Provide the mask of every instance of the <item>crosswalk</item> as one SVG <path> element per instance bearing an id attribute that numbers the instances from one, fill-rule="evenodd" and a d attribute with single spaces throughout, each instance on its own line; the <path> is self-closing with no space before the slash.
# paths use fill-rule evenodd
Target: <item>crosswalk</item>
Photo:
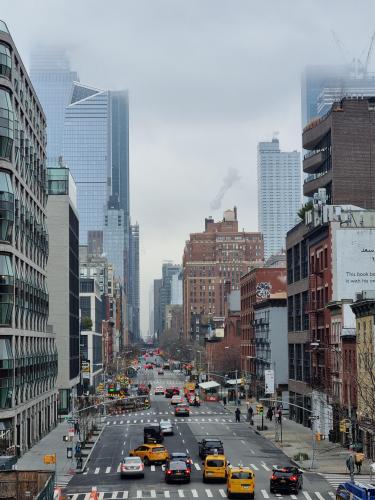
<path id="1" fill-rule="evenodd" d="M 195 417 L 185 417 L 171 418 L 168 414 L 168 420 L 174 423 L 214 423 L 221 424 L 234 423 L 234 419 L 230 417 L 201 417 L 203 416 Z M 150 423 L 157 423 L 159 420 L 156 418 L 136 418 L 135 419 L 133 415 L 131 418 L 121 418 L 114 420 L 107 420 L 107 426 L 126 425 L 130 425 Z"/>
<path id="2" fill-rule="evenodd" d="M 226 489 L 222 488 L 217 489 L 209 488 L 199 489 L 201 488 L 180 488 L 176 487 L 176 489 L 171 490 L 157 489 L 144 489 L 124 490 L 109 492 L 99 492 L 99 500 L 130 499 L 168 498 L 174 500 L 178 498 L 227 498 Z M 335 498 L 334 492 L 329 492 L 307 491 L 303 490 L 298 496 L 294 495 L 274 495 L 263 489 L 256 491 L 256 496 L 267 499 L 287 498 L 293 500 L 297 500 L 297 498 L 304 500 L 331 500 Z M 76 493 L 67 495 L 69 500 L 90 500 L 90 493 Z"/>
<path id="3" fill-rule="evenodd" d="M 73 476 L 73 474 L 59 474 L 57 475 L 57 479 L 56 481 L 58 486 L 62 487 L 62 488 L 66 487 L 69 483 Z"/>
<path id="4" fill-rule="evenodd" d="M 171 416 L 169 415 L 174 415 L 174 407 L 170 409 L 165 411 L 151 411 L 137 412 L 127 413 L 123 412 L 123 415 L 128 415 L 132 417 L 141 417 L 150 416 L 152 417 L 157 416 L 161 418 L 165 418 Z M 229 417 L 232 416 L 228 412 L 224 411 L 200 410 L 190 408 L 190 414 L 198 416 L 212 415 L 219 416 L 225 415 Z M 114 415 L 110 418 L 117 418 Z M 104 417 L 107 418 L 109 417 Z"/>
<path id="5" fill-rule="evenodd" d="M 348 475 L 338 474 L 321 474 L 319 475 L 323 476 L 326 480 L 332 487 L 337 488 L 339 484 L 340 484 L 346 481 L 349 481 L 350 477 Z M 375 475 L 373 478 L 369 475 L 364 475 L 360 474 L 362 475 L 355 475 L 355 482 L 367 484 L 374 484 L 375 486 Z"/>

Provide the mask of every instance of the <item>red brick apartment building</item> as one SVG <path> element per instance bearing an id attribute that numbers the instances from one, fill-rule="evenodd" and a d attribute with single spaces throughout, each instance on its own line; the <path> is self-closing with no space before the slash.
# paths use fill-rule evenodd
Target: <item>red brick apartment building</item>
<path id="1" fill-rule="evenodd" d="M 285 293 L 287 288 L 286 275 L 286 268 L 267 268 L 263 267 L 252 269 L 241 278 L 241 328 L 242 332 L 241 349 L 241 371 L 254 377 L 256 373 L 255 358 L 256 352 L 255 347 L 254 314 L 254 305 L 259 302 L 267 299 L 281 293 Z"/>
<path id="2" fill-rule="evenodd" d="M 210 217 L 205 219 L 205 231 L 191 234 L 185 246 L 183 258 L 183 308 L 184 334 L 185 338 L 198 339 L 205 336 L 205 327 L 200 320 L 204 316 L 207 325 L 207 318 L 214 320 L 219 319 L 223 320 L 225 313 L 225 282 L 230 282 L 231 290 L 239 290 L 241 276 L 249 271 L 252 267 L 262 265 L 264 256 L 263 237 L 261 233 L 240 231 L 238 227 L 237 208 L 225 211 L 222 221 L 216 222 Z"/>

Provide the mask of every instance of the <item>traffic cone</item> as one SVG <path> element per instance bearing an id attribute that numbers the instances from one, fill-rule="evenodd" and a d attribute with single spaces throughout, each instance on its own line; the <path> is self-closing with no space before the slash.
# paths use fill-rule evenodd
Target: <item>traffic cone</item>
<path id="1" fill-rule="evenodd" d="M 98 496 L 97 487 L 92 487 L 92 490 L 90 495 L 89 500 L 98 500 L 99 497 Z"/>

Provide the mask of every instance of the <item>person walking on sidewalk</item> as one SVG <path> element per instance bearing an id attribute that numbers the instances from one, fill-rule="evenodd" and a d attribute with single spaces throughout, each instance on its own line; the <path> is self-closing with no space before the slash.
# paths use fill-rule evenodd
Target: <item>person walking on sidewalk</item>
<path id="1" fill-rule="evenodd" d="M 277 412 L 277 420 L 280 425 L 282 421 L 282 410 L 280 407 Z"/>
<path id="2" fill-rule="evenodd" d="M 346 462 L 346 466 L 349 472 L 350 476 L 350 480 L 354 483 L 354 459 L 352 454 L 351 454 L 347 457 Z"/>
<path id="3" fill-rule="evenodd" d="M 267 413 L 266 418 L 270 420 L 270 422 L 272 422 L 273 412 L 271 407 L 269 407 L 267 411 Z"/>
<path id="4" fill-rule="evenodd" d="M 235 411 L 235 420 L 236 422 L 240 422 L 240 419 L 241 411 L 238 407 Z"/>
<path id="5" fill-rule="evenodd" d="M 361 468 L 365 457 L 363 453 L 362 452 L 359 452 L 355 453 L 355 463 L 357 470 L 357 474 L 361 474 Z"/>
<path id="6" fill-rule="evenodd" d="M 227 399 L 225 395 L 223 398 L 223 403 L 224 407 L 225 407 L 227 403 Z"/>

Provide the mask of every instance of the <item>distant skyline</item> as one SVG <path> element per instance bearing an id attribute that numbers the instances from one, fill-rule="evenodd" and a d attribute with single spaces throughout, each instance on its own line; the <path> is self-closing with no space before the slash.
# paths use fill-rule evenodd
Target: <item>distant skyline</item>
<path id="1" fill-rule="evenodd" d="M 186 3 L 182 0 L 110 0 L 111 9 L 97 0 L 89 2 L 66 0 L 44 1 L 2 0 L 1 18 L 6 21 L 23 59 L 27 65 L 33 48 L 45 43 L 66 48 L 73 68 L 79 72 L 81 80 L 99 88 L 130 89 L 130 129 L 131 213 L 136 215 L 141 229 L 140 249 L 142 330 L 145 335 L 148 328 L 148 292 L 153 279 L 159 277 L 162 260 L 181 262 L 184 245 L 191 232 L 202 231 L 202 219 L 210 214 L 220 220 L 224 209 L 237 205 L 241 215 L 240 224 L 248 231 L 257 230 L 257 200 L 256 169 L 257 142 L 272 139 L 274 131 L 278 131 L 283 150 L 301 150 L 301 74 L 306 65 L 342 64 L 346 62 L 332 38 L 331 30 L 335 30 L 352 59 L 367 50 L 374 27 L 375 4 L 374 0 L 352 1 L 341 0 L 304 2 L 297 0 L 253 2 L 238 0 L 235 5 L 227 0 L 210 0 Z M 224 195 L 219 208 L 210 208 L 211 202 L 220 191 L 229 169 L 234 169 L 239 178 Z M 375 67 L 373 55 L 369 67 Z"/>

